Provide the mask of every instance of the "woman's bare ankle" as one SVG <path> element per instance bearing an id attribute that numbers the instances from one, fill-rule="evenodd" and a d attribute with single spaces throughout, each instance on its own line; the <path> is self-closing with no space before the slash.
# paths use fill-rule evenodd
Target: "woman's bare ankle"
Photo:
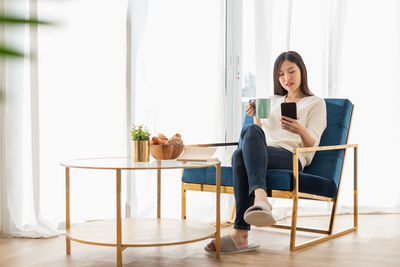
<path id="1" fill-rule="evenodd" d="M 232 235 L 232 237 L 239 249 L 240 248 L 244 248 L 248 247 L 248 232 L 250 231 L 246 230 L 238 229 L 234 229 L 234 231 Z"/>
<path id="2" fill-rule="evenodd" d="M 243 229 L 234 229 L 233 235 L 242 236 L 247 238 L 248 236 L 248 234 L 249 230 Z"/>
<path id="3" fill-rule="evenodd" d="M 255 201 L 256 203 L 263 202 L 267 203 L 267 204 L 270 208 L 272 211 L 272 206 L 270 202 L 268 200 L 267 194 L 265 190 L 261 188 L 257 188 L 254 192 L 255 196 Z"/>
<path id="4" fill-rule="evenodd" d="M 264 202 L 268 205 L 271 210 L 272 210 L 273 206 L 272 208 L 272 204 L 268 201 L 268 199 L 264 200 L 255 200 L 256 203 Z"/>

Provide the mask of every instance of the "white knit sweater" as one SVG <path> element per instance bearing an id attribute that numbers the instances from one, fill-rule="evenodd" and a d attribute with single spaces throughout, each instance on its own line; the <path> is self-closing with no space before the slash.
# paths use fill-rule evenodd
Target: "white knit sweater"
<path id="1" fill-rule="evenodd" d="M 271 111 L 268 119 L 261 119 L 262 127 L 265 133 L 267 145 L 286 149 L 293 153 L 293 148 L 303 147 L 302 140 L 300 136 L 289 131 L 282 129 L 280 121 L 281 113 L 281 103 L 284 102 L 284 96 L 275 95 L 271 97 Z M 300 121 L 306 128 L 315 141 L 314 146 L 318 146 L 322 135 L 327 125 L 326 105 L 324 99 L 316 96 L 308 96 L 301 99 L 297 104 L 297 116 Z M 315 152 L 299 153 L 298 156 L 303 168 L 310 164 L 314 156 Z"/>

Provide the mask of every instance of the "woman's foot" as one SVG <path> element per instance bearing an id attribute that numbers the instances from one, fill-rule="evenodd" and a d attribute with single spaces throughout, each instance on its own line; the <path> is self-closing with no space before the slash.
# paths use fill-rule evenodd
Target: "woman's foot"
<path id="1" fill-rule="evenodd" d="M 254 190 L 255 199 L 255 203 L 265 202 L 269 207 L 271 211 L 272 209 L 272 205 L 269 203 L 266 191 L 264 189 L 258 188 Z"/>
<path id="2" fill-rule="evenodd" d="M 247 248 L 248 246 L 248 230 L 234 229 L 234 231 L 232 235 L 231 236 L 237 247 L 239 249 Z M 216 248 L 214 244 L 210 242 L 211 243 L 207 244 L 207 248 L 212 251 L 216 251 Z"/>
<path id="3" fill-rule="evenodd" d="M 250 207 L 245 211 L 244 215 L 244 219 L 246 223 L 259 227 L 264 227 L 272 225 L 276 223 L 275 219 L 273 217 L 271 209 L 267 202 L 259 201 L 254 205 Z"/>

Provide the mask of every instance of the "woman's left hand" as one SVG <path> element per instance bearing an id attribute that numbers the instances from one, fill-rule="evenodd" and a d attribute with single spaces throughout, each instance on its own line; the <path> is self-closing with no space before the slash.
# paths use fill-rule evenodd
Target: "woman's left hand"
<path id="1" fill-rule="evenodd" d="M 283 116 L 282 115 L 280 120 L 282 129 L 287 130 L 293 133 L 301 135 L 302 132 L 304 132 L 305 128 L 300 122 L 299 119 L 293 119 L 289 117 Z"/>

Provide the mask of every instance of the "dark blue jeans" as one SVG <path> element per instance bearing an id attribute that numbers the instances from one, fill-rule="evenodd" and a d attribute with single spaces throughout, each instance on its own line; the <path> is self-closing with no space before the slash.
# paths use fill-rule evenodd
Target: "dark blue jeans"
<path id="1" fill-rule="evenodd" d="M 234 229 L 250 229 L 250 225 L 245 222 L 243 217 L 246 210 L 254 204 L 254 190 L 258 188 L 266 189 L 267 169 L 287 169 L 292 170 L 293 166 L 293 156 L 291 152 L 285 149 L 269 146 L 266 144 L 264 132 L 257 124 L 251 124 L 242 131 L 238 148 L 234 153 L 232 159 L 233 181 L 236 206 L 236 216 L 234 224 Z M 302 168 L 301 164 L 299 160 L 299 172 Z"/>

